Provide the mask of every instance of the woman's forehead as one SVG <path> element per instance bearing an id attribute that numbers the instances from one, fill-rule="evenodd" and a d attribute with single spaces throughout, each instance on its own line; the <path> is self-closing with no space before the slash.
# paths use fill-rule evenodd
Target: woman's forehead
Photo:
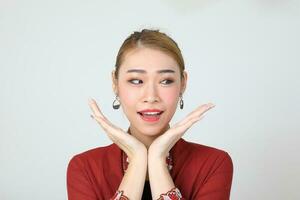
<path id="1" fill-rule="evenodd" d="M 168 71 L 169 69 L 169 72 L 173 71 L 175 73 L 179 73 L 179 68 L 178 64 L 173 57 L 172 57 L 166 53 L 159 50 L 156 50 L 148 48 L 143 48 L 141 49 L 134 50 L 130 52 L 129 52 L 125 55 L 124 59 L 120 67 L 120 72 L 126 73 L 131 72 L 150 73 L 154 73 L 154 72 L 158 73 L 164 71 Z"/>

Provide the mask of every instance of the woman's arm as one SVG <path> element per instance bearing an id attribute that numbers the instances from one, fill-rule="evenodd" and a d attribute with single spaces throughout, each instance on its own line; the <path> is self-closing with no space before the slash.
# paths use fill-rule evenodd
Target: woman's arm
<path id="1" fill-rule="evenodd" d="M 169 191 L 175 187 L 174 183 L 167 167 L 167 165 L 165 159 L 157 159 L 150 155 L 148 156 L 149 178 L 151 184 L 151 188 L 152 198 L 155 199 L 159 199 L 161 194 L 164 194 Z"/>
<path id="2" fill-rule="evenodd" d="M 130 199 L 140 199 L 142 196 L 146 174 L 147 168 L 147 149 L 144 144 L 131 135 L 127 133 L 120 128 L 111 123 L 102 113 L 95 100 L 91 99 L 89 102 L 90 107 L 93 112 L 93 115 L 90 115 L 94 118 L 107 134 L 109 138 L 125 152 L 129 159 L 130 163 L 126 172 L 118 189 L 118 191 L 123 191 L 124 196 Z M 119 199 L 118 197 L 114 199 Z"/>
<path id="3" fill-rule="evenodd" d="M 200 106 L 188 115 L 182 120 L 169 129 L 163 134 L 156 138 L 150 146 L 148 152 L 148 156 L 149 178 L 151 187 L 152 197 L 156 199 L 160 198 L 160 195 L 166 193 L 175 187 L 174 183 L 170 175 L 165 162 L 166 156 L 169 151 L 191 126 L 197 122 L 205 116 L 203 114 L 215 106 L 213 103 L 207 103 L 209 104 L 204 104 Z M 181 197 L 179 198 L 173 198 L 176 199 L 184 199 L 180 194 L 176 195 Z"/>
<path id="4" fill-rule="evenodd" d="M 123 195 L 130 199 L 141 199 L 142 197 L 144 186 L 146 176 L 147 168 L 147 151 L 141 151 L 140 154 L 133 158 L 130 162 L 125 174 L 118 189 L 118 191 L 123 191 Z"/>
<path id="5" fill-rule="evenodd" d="M 222 154 L 219 159 L 215 160 L 214 164 L 211 170 L 212 173 L 211 173 L 207 175 L 207 179 L 203 185 L 198 184 L 195 188 L 195 193 L 194 191 L 195 196 L 193 196 L 193 199 L 210 200 L 229 200 L 230 198 L 230 194 L 233 176 L 233 169 L 234 171 L 232 159 L 228 153 L 222 153 Z"/>
<path id="6" fill-rule="evenodd" d="M 98 198 L 93 188 L 87 173 L 86 169 L 82 160 L 78 156 L 74 156 L 70 161 L 68 165 L 67 172 L 67 188 L 68 200 L 97 200 Z"/>
<path id="7" fill-rule="evenodd" d="M 233 173 L 233 165 L 232 160 L 228 153 L 224 153 L 221 158 L 215 161 L 211 171 L 213 172 L 207 175 L 207 179 L 203 185 L 196 183 L 195 188 L 194 194 L 192 199 L 211 200 L 230 200 L 230 192 L 232 183 Z M 153 158 L 149 157 L 148 158 L 149 176 L 151 183 L 152 196 L 157 200 L 160 196 L 160 195 L 167 192 L 176 187 L 170 175 L 166 165 L 165 161 Z M 184 199 L 184 197 L 179 198 L 173 198 L 176 199 Z"/>

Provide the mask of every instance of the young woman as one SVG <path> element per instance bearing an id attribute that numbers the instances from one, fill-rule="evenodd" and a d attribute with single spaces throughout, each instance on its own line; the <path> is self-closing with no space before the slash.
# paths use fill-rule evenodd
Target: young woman
<path id="1" fill-rule="evenodd" d="M 116 60 L 115 68 L 112 73 L 113 87 L 116 97 L 113 103 L 113 108 L 117 109 L 121 106 L 130 123 L 128 130 L 124 131 L 113 124 L 102 114 L 95 100 L 90 99 L 89 104 L 92 111 L 91 117 L 97 121 L 114 144 L 93 149 L 74 156 L 69 163 L 67 171 L 67 187 L 69 200 L 89 200 L 128 199 L 132 200 L 145 199 L 178 199 L 221 200 L 229 199 L 233 172 L 233 163 L 227 152 L 211 147 L 186 141 L 181 136 L 195 123 L 199 121 L 207 111 L 214 107 L 211 102 L 198 107 L 181 121 L 170 127 L 169 123 L 173 116 L 179 103 L 179 107 L 183 110 L 184 104 L 182 96 L 186 88 L 187 76 L 181 51 L 175 41 L 165 34 L 157 30 L 149 30 L 145 29 L 140 32 L 135 32 L 126 39 L 119 50 Z"/>

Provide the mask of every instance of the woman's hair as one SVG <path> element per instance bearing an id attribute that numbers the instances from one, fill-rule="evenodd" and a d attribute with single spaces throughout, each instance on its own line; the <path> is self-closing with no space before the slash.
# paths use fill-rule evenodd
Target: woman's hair
<path id="1" fill-rule="evenodd" d="M 176 61 L 179 66 L 180 73 L 182 78 L 185 68 L 184 61 L 180 50 L 176 42 L 170 37 L 166 34 L 161 32 L 158 30 L 143 29 L 143 30 L 139 32 L 137 31 L 133 32 L 123 43 L 118 52 L 117 59 L 116 57 L 115 72 L 115 77 L 118 78 L 119 70 L 120 67 L 127 53 L 132 50 L 139 48 L 143 48 L 144 47 L 156 49 L 166 53 L 170 56 Z"/>

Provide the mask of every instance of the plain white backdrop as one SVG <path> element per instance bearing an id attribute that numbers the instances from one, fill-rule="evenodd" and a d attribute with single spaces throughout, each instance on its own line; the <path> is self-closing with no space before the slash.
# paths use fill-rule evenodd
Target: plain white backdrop
<path id="1" fill-rule="evenodd" d="M 114 66 L 117 52 L 124 39 L 134 31 L 144 28 L 157 28 L 171 36 L 180 45 L 186 64 L 186 68 L 189 74 L 188 87 L 184 96 L 185 108 L 176 112 L 173 122 L 181 119 L 198 105 L 211 101 L 217 106 L 207 113 L 206 117 L 191 128 L 183 137 L 187 140 L 226 150 L 231 155 L 234 165 L 234 173 L 231 194 L 231 200 L 279 200 L 283 199 L 292 200 L 300 199 L 299 183 L 300 179 L 300 123 L 300 68 L 300 2 L 295 0 L 193 0 L 131 1 L 59 0 L 50 1 L 32 0 L 0 0 L 0 200 L 7 200 L 61 200 L 66 199 L 66 169 L 70 158 L 74 155 L 89 149 L 112 143 L 95 121 L 89 117 L 90 111 L 87 103 L 89 96 L 96 99 L 107 117 L 124 129 L 129 126 L 121 110 L 115 112 L 111 106 L 114 97 L 111 87 L 111 72 Z"/>

